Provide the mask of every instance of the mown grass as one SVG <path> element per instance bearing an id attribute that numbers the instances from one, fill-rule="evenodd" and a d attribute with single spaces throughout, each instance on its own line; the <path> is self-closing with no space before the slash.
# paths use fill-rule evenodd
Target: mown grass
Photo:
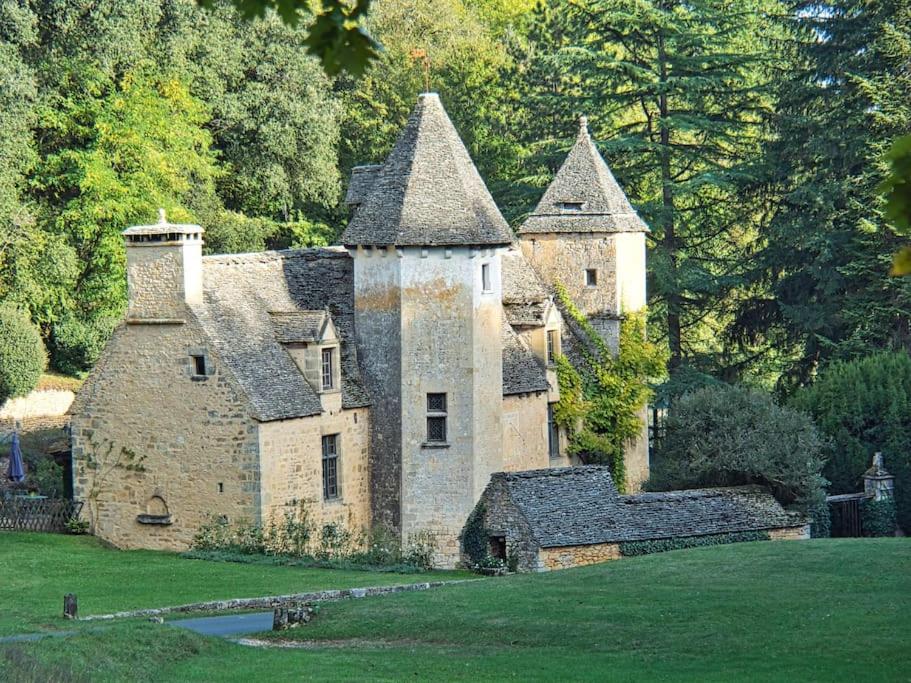
<path id="1" fill-rule="evenodd" d="M 327 589 L 410 583 L 426 580 L 427 574 L 399 574 L 218 562 L 184 559 L 175 554 L 151 551 L 120 551 L 107 548 L 93 537 L 40 534 L 2 533 L 0 537 L 0 635 L 72 627 L 61 619 L 64 594 L 71 592 L 77 594 L 80 615 L 101 614 L 124 610 L 176 605 L 200 601 L 313 591 Z M 459 578 L 467 576 L 466 572 L 432 572 L 432 579 Z"/>
<path id="2" fill-rule="evenodd" d="M 911 637 L 911 539 L 850 539 L 784 543 L 761 542 L 669 552 L 553 574 L 516 576 L 441 588 L 433 591 L 326 604 L 314 622 L 280 637 L 301 641 L 307 649 L 258 649 L 195 636 L 163 625 L 126 624 L 67 640 L 16 646 L 16 672 L 43 667 L 35 681 L 54 673 L 58 680 L 110 680 L 249 681 L 267 675 L 287 680 L 770 680 L 907 680 Z"/>

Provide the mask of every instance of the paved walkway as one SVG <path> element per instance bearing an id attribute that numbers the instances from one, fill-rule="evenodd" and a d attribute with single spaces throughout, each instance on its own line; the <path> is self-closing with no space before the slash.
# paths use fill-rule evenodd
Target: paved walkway
<path id="1" fill-rule="evenodd" d="M 206 636 L 229 637 L 271 631 L 273 622 L 273 612 L 257 612 L 246 614 L 235 614 L 220 616 L 184 619 L 165 621 L 166 625 L 187 629 Z"/>

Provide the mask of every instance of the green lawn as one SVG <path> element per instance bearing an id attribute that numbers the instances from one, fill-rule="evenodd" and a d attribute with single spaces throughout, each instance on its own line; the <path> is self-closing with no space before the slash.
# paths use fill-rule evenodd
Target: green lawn
<path id="1" fill-rule="evenodd" d="M 911 645 L 911 539 L 855 539 L 773 543 L 763 542 L 678 551 L 543 575 L 525 575 L 445 587 L 432 591 L 326 604 L 314 623 L 282 637 L 308 640 L 306 649 L 257 649 L 205 638 L 153 624 L 123 624 L 99 634 L 6 648 L 0 659 L 19 680 L 100 680 L 250 681 L 267 676 L 284 680 L 718 680 L 908 680 Z"/>
<path id="2" fill-rule="evenodd" d="M 64 594 L 71 592 L 78 596 L 80 615 L 101 614 L 124 610 L 176 605 L 199 601 L 303 592 L 327 589 L 410 583 L 427 580 L 427 574 L 403 574 L 357 571 L 348 571 L 227 563 L 183 559 L 172 553 L 148 551 L 117 551 L 105 547 L 93 537 L 44 534 L 0 533 L 0 635 L 64 627 L 61 616 Z M 433 572 L 432 579 L 465 578 L 466 572 Z"/>

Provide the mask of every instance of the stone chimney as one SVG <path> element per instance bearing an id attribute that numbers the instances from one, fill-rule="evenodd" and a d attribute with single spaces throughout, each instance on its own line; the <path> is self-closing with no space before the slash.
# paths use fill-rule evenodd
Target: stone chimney
<path id="1" fill-rule="evenodd" d="M 186 304 L 202 303 L 202 228 L 196 225 L 168 223 L 164 209 L 160 209 L 158 224 L 131 227 L 122 233 L 126 242 L 128 293 L 127 322 L 175 322 L 184 321 Z"/>
<path id="2" fill-rule="evenodd" d="M 894 485 L 894 477 L 884 469 L 884 463 L 882 453 L 875 453 L 871 467 L 867 470 L 863 476 L 864 484 L 864 493 L 877 501 L 893 497 Z"/>

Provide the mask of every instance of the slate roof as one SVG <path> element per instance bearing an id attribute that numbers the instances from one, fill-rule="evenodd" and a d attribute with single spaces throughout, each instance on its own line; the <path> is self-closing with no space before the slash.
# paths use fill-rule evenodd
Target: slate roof
<path id="1" fill-rule="evenodd" d="M 423 93 L 392 151 L 374 178 L 370 189 L 339 240 L 347 246 L 439 246 L 508 244 L 513 240 L 510 228 L 500 213 L 442 105 L 436 93 Z"/>
<path id="2" fill-rule="evenodd" d="M 768 491 L 759 487 L 736 487 L 619 495 L 607 467 L 588 466 L 493 474 L 490 486 L 505 486 L 510 499 L 527 520 L 533 536 L 542 548 L 695 536 L 798 526 L 807 522 L 801 516 L 785 511 Z"/>
<path id="3" fill-rule="evenodd" d="M 357 206 L 361 204 L 369 193 L 372 188 L 378 172 L 382 169 L 382 165 L 365 165 L 354 167 L 351 172 L 351 176 L 347 190 L 345 199 L 345 203 L 351 206 Z"/>
<path id="4" fill-rule="evenodd" d="M 346 408 L 362 407 L 371 404 L 358 370 L 354 341 L 353 261 L 342 248 L 328 248 L 203 257 L 204 302 L 191 307 L 210 338 L 220 360 L 228 366 L 248 398 L 253 416 L 262 421 L 301 417 L 321 413 L 319 396 L 306 381 L 276 335 L 270 312 L 301 312 L 298 322 L 306 320 L 313 311 L 329 311 L 341 340 L 342 405 Z"/>
<path id="5" fill-rule="evenodd" d="M 503 375 L 503 395 L 509 395 L 543 391 L 547 391 L 549 387 L 546 376 L 546 369 L 522 339 L 516 333 L 508 322 L 504 320 L 502 333 L 503 357 L 502 367 Z"/>
<path id="6" fill-rule="evenodd" d="M 648 232 L 648 228 L 635 211 L 595 146 L 589 134 L 586 118 L 582 116 L 574 146 L 533 212 L 528 217 L 519 230 L 519 234 L 582 232 Z M 582 203 L 581 211 L 567 212 L 561 205 L 568 203 Z"/>
<path id="7" fill-rule="evenodd" d="M 283 312 L 269 311 L 270 320 L 276 340 L 281 343 L 302 343 L 318 341 L 329 314 L 325 310 L 312 311 L 306 310 L 304 311 Z"/>
<path id="8" fill-rule="evenodd" d="M 544 316 L 549 296 L 547 291 L 535 272 L 520 250 L 514 247 L 505 252 L 502 257 L 502 279 L 504 311 L 507 319 L 514 327 L 532 327 L 544 325 Z"/>

